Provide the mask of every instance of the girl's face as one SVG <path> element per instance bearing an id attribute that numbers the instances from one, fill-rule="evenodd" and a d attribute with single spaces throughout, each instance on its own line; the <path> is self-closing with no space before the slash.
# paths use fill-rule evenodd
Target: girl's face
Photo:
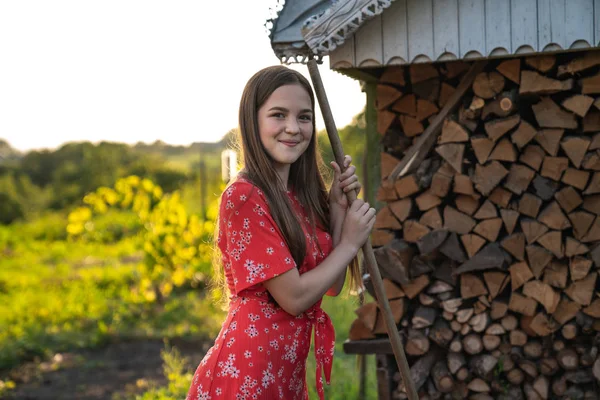
<path id="1" fill-rule="evenodd" d="M 282 86 L 275 90 L 258 111 L 258 124 L 260 139 L 267 152 L 273 160 L 275 169 L 280 170 L 285 169 L 298 160 L 308 146 L 313 134 L 313 114 L 310 96 L 300 84 L 291 84 Z"/>

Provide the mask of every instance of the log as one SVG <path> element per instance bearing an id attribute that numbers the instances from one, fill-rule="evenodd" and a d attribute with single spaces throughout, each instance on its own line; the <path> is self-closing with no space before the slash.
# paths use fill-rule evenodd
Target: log
<path id="1" fill-rule="evenodd" d="M 449 284 L 448 283 L 441 280 L 436 280 L 428 287 L 427 292 L 428 294 L 432 294 L 432 295 L 450 292 L 454 290 L 454 286 Z"/>
<path id="2" fill-rule="evenodd" d="M 600 170 L 600 157 L 598 153 L 598 149 L 594 152 L 588 152 L 584 158 L 582 165 L 583 168 L 586 169 L 596 171 Z"/>
<path id="3" fill-rule="evenodd" d="M 447 322 L 442 319 L 437 319 L 433 326 L 429 332 L 429 338 L 439 346 L 446 349 L 454 337 L 454 333 Z"/>
<path id="4" fill-rule="evenodd" d="M 397 113 L 409 115 L 416 118 L 417 113 L 416 96 L 412 93 L 404 96 L 399 99 L 392 105 L 391 109 Z"/>
<path id="5" fill-rule="evenodd" d="M 506 314 L 508 310 L 508 304 L 504 302 L 500 301 L 494 301 L 491 303 L 490 312 L 490 316 L 492 320 L 496 320 L 504 317 Z"/>
<path id="6" fill-rule="evenodd" d="M 525 283 L 533 278 L 534 276 L 526 262 L 519 262 L 510 266 L 509 269 L 511 278 L 512 288 L 512 292 L 519 288 Z"/>
<path id="7" fill-rule="evenodd" d="M 438 139 L 438 144 L 452 143 L 457 142 L 465 142 L 469 140 L 469 134 L 467 130 L 458 123 L 452 120 L 447 120 L 444 121 L 442 128 L 442 132 Z"/>
<path id="8" fill-rule="evenodd" d="M 380 247 L 385 245 L 392 241 L 395 237 L 394 234 L 386 230 L 382 230 L 374 229 L 371 234 L 370 239 L 371 237 L 371 242 L 373 247 Z"/>
<path id="9" fill-rule="evenodd" d="M 561 143 L 560 142 L 564 134 L 564 129 L 543 129 L 538 131 L 535 137 L 535 141 L 539 143 L 544 150 L 551 156 L 556 157 Z"/>
<path id="10" fill-rule="evenodd" d="M 433 175 L 432 179 L 431 188 L 430 187 L 431 192 L 439 197 L 445 197 L 448 193 L 451 187 L 453 181 L 453 177 L 443 174 L 438 171 Z"/>
<path id="11" fill-rule="evenodd" d="M 498 215 L 496 207 L 488 200 L 485 200 L 483 204 L 477 211 L 474 216 L 474 218 L 481 220 L 482 219 L 487 219 L 496 218 Z"/>
<path id="12" fill-rule="evenodd" d="M 591 302 L 594 291 L 596 280 L 597 274 L 598 273 L 594 272 L 589 274 L 586 278 L 573 282 L 564 292 L 574 301 L 578 303 L 583 306 L 588 306 Z"/>
<path id="13" fill-rule="evenodd" d="M 562 110 L 550 97 L 542 97 L 541 101 L 536 104 L 532 105 L 532 107 L 534 114 L 539 126 L 543 128 L 555 128 L 576 129 L 578 125 L 575 115 L 567 111 Z"/>
<path id="14" fill-rule="evenodd" d="M 497 66 L 495 69 L 507 78 L 517 84 L 521 83 L 520 82 L 520 70 L 521 70 L 520 66 L 521 60 L 516 58 L 504 61 Z"/>
<path id="15" fill-rule="evenodd" d="M 566 340 L 570 340 L 574 339 L 577 335 L 578 331 L 578 326 L 574 323 L 569 323 L 571 324 L 567 324 L 562 327 L 561 332 L 563 336 Z"/>
<path id="16" fill-rule="evenodd" d="M 388 130 L 393 124 L 397 117 L 395 113 L 385 110 L 381 110 L 377 112 L 377 132 L 381 135 L 385 135 Z"/>
<path id="17" fill-rule="evenodd" d="M 378 211 L 374 228 L 379 229 L 385 229 L 398 230 L 402 229 L 402 225 L 400 223 L 395 217 L 389 208 L 390 207 L 384 207 Z"/>
<path id="18" fill-rule="evenodd" d="M 517 211 L 505 209 L 501 209 L 500 211 L 501 217 L 503 220 L 505 228 L 510 236 L 513 232 L 519 217 L 519 213 Z"/>
<path id="19" fill-rule="evenodd" d="M 571 237 L 567 237 L 565 243 L 565 257 L 571 257 L 588 253 L 589 252 L 589 248 L 575 239 Z"/>
<path id="20" fill-rule="evenodd" d="M 572 168 L 567 168 L 562 177 L 562 182 L 568 185 L 570 185 L 580 190 L 584 190 L 587 185 L 590 173 L 586 171 Z"/>
<path id="21" fill-rule="evenodd" d="M 526 357 L 530 359 L 537 359 L 541 357 L 543 353 L 543 348 L 542 343 L 536 340 L 529 340 L 523 347 L 523 351 Z"/>
<path id="22" fill-rule="evenodd" d="M 398 197 L 401 199 L 405 198 L 419 192 L 421 188 L 415 176 L 410 174 L 409 176 L 403 177 L 396 181 L 395 186 L 394 184 Z"/>
<path id="23" fill-rule="evenodd" d="M 528 244 L 534 243 L 536 241 L 541 237 L 548 231 L 548 227 L 533 219 L 526 218 L 521 220 L 521 228 L 523 232 Z"/>
<path id="24" fill-rule="evenodd" d="M 501 326 L 504 330 L 509 332 L 514 330 L 517 329 L 518 325 L 518 319 L 513 315 L 507 315 L 501 319 Z M 501 332 L 497 333 L 502 335 L 506 332 Z"/>
<path id="25" fill-rule="evenodd" d="M 511 369 L 506 375 L 507 381 L 516 386 L 521 385 L 525 378 L 525 376 L 522 370 L 520 369 Z"/>
<path id="26" fill-rule="evenodd" d="M 560 184 L 550 179 L 543 177 L 538 174 L 533 180 L 533 194 L 545 201 L 552 199 L 555 195 L 556 191 L 560 188 Z"/>
<path id="27" fill-rule="evenodd" d="M 456 143 L 449 143 L 438 146 L 435 151 L 445 160 L 451 165 L 456 172 L 460 174 L 462 170 L 463 157 L 465 146 L 464 144 Z"/>
<path id="28" fill-rule="evenodd" d="M 413 329 L 419 329 L 427 327 L 433 325 L 437 314 L 437 310 L 433 308 L 429 307 L 419 306 L 415 312 L 411 321 Z"/>
<path id="29" fill-rule="evenodd" d="M 393 239 L 383 247 L 373 251 L 378 265 L 382 275 L 401 285 L 408 285 L 409 281 L 407 271 L 408 266 L 411 264 L 413 256 L 413 250 L 406 241 L 397 239 Z"/>
<path id="30" fill-rule="evenodd" d="M 576 370 L 579 365 L 579 358 L 577 353 L 573 349 L 569 348 L 566 348 L 557 353 L 557 360 L 560 367 L 567 371 Z"/>
<path id="31" fill-rule="evenodd" d="M 511 135 L 511 139 L 514 144 L 520 149 L 526 146 L 537 134 L 537 130 L 530 124 L 526 120 L 521 120 L 521 121 L 518 127 Z"/>
<path id="32" fill-rule="evenodd" d="M 555 194 L 555 197 L 558 203 L 565 212 L 570 213 L 582 204 L 583 204 L 583 200 L 577 191 L 571 186 L 567 186 Z M 570 222 L 569 225 L 570 228 Z"/>
<path id="33" fill-rule="evenodd" d="M 429 285 L 430 281 L 428 275 L 421 275 L 411 281 L 407 284 L 401 284 L 402 288 L 406 295 L 410 299 L 414 298 Z"/>
<path id="34" fill-rule="evenodd" d="M 447 367 L 451 374 L 455 375 L 462 367 L 466 365 L 466 361 L 464 355 L 459 352 L 449 352 L 447 356 Z M 461 347 L 462 349 L 462 344 Z"/>
<path id="35" fill-rule="evenodd" d="M 469 366 L 475 375 L 484 379 L 487 379 L 494 369 L 498 363 L 498 359 L 488 354 L 482 354 L 484 355 L 479 355 L 472 358 L 469 363 Z"/>
<path id="36" fill-rule="evenodd" d="M 354 311 L 363 324 L 369 331 L 373 331 L 375 327 L 377 311 L 377 302 L 371 302 L 363 305 Z"/>
<path id="37" fill-rule="evenodd" d="M 559 366 L 557 361 L 555 358 L 551 358 L 545 357 L 540 361 L 539 365 L 540 369 L 540 373 L 545 376 L 551 376 L 555 375 L 558 371 L 559 370 Z"/>
<path id="38" fill-rule="evenodd" d="M 517 108 L 517 101 L 518 97 L 517 90 L 515 89 L 510 91 L 506 91 L 484 106 L 481 112 L 481 119 L 486 120 L 490 115 L 494 115 L 498 117 L 506 117 L 513 113 Z"/>
<path id="39" fill-rule="evenodd" d="M 580 80 L 579 83 L 581 87 L 581 94 L 596 94 L 600 93 L 600 71 L 597 74 Z"/>
<path id="40" fill-rule="evenodd" d="M 438 101 L 438 105 L 443 108 L 448 102 L 449 100 L 452 96 L 456 89 L 452 86 L 450 85 L 446 82 L 442 82 L 440 87 L 440 91 Z"/>
<path id="41" fill-rule="evenodd" d="M 438 208 L 433 208 L 422 215 L 419 221 L 419 223 L 428 227 L 432 229 L 443 229 L 443 222 Z"/>
<path id="42" fill-rule="evenodd" d="M 484 272 L 484 280 L 488 289 L 489 295 L 489 299 L 493 300 L 495 298 L 504 290 L 510 280 L 509 275 L 502 272 Z"/>
<path id="43" fill-rule="evenodd" d="M 410 216 L 412 209 L 412 202 L 411 198 L 405 198 L 405 199 L 394 201 L 388 204 L 389 208 L 392 213 L 399 221 L 403 222 Z"/>
<path id="44" fill-rule="evenodd" d="M 562 263 L 556 262 L 551 262 L 546 268 L 544 272 L 544 277 L 543 281 L 548 284 L 552 286 L 561 289 L 567 288 L 566 287 L 568 275 L 568 267 Z"/>
<path id="45" fill-rule="evenodd" d="M 409 74 L 411 83 L 414 84 L 418 83 L 435 78 L 439 77 L 439 73 L 433 64 L 411 64 L 409 67 Z"/>
<path id="46" fill-rule="evenodd" d="M 448 235 L 448 230 L 435 230 L 426 234 L 422 238 L 417 241 L 417 245 L 421 254 L 427 254 L 431 253 L 439 248 L 446 239 Z"/>
<path id="47" fill-rule="evenodd" d="M 543 73 L 547 72 L 554 67 L 557 58 L 553 55 L 540 55 L 542 56 L 525 57 L 525 63 L 531 67 Z"/>
<path id="48" fill-rule="evenodd" d="M 586 189 L 583 193 L 585 195 L 600 193 L 600 173 L 596 172 L 594 172 L 593 176 Z"/>
<path id="49" fill-rule="evenodd" d="M 502 268 L 505 262 L 505 258 L 503 253 L 498 244 L 494 243 L 489 243 L 473 257 L 468 260 L 454 271 L 454 275 L 458 275 L 467 272 L 497 268 Z"/>
<path id="50" fill-rule="evenodd" d="M 500 244 L 507 252 L 513 256 L 518 260 L 523 261 L 525 254 L 525 237 L 522 232 L 518 232 L 507 236 L 501 240 Z"/>
<path id="51" fill-rule="evenodd" d="M 438 206 L 442 202 L 440 198 L 431 192 L 431 190 L 427 190 L 418 196 L 415 200 L 416 204 L 420 211 L 426 211 L 434 207 Z"/>
<path id="52" fill-rule="evenodd" d="M 510 201 L 512 196 L 511 192 L 500 187 L 496 187 L 491 193 L 488 198 L 491 202 L 497 205 L 502 208 L 508 207 Z"/>
<path id="53" fill-rule="evenodd" d="M 484 166 L 477 164 L 475 168 L 475 173 L 472 179 L 475 185 L 475 187 L 482 195 L 487 196 L 499 184 L 502 179 L 508 175 L 508 171 L 497 161 L 493 161 Z"/>
<path id="54" fill-rule="evenodd" d="M 417 356 L 422 355 L 428 352 L 430 348 L 430 343 L 428 338 L 422 331 L 414 329 L 408 329 L 408 337 L 406 341 L 405 348 L 406 353 L 412 356 Z"/>
<path id="55" fill-rule="evenodd" d="M 567 158 L 563 157 L 545 157 L 542 166 L 542 168 L 540 173 L 543 177 L 547 177 L 556 181 L 560 181 L 561 177 L 563 173 L 568 167 L 569 163 Z"/>
<path id="56" fill-rule="evenodd" d="M 490 387 L 485 381 L 480 378 L 474 378 L 468 385 L 468 389 L 474 392 L 479 393 L 487 393 L 491 391 Z"/>
<path id="57" fill-rule="evenodd" d="M 480 354 L 483 349 L 483 343 L 480 336 L 476 334 L 470 334 L 466 336 L 462 340 L 464 352 L 470 355 Z"/>
<path id="58" fill-rule="evenodd" d="M 476 211 L 479 206 L 479 203 L 477 199 L 468 195 L 464 195 L 460 194 L 455 199 L 455 204 L 457 209 L 462 212 L 470 216 Z"/>
<path id="59" fill-rule="evenodd" d="M 417 107 L 416 120 L 420 122 L 424 120 L 437 113 L 439 109 L 435 104 L 427 100 L 423 99 L 417 99 Z"/>
<path id="60" fill-rule="evenodd" d="M 529 145 L 525 147 L 525 149 L 519 159 L 520 162 L 529 166 L 534 170 L 539 171 L 543 161 L 545 157 L 545 153 L 543 149 L 539 146 L 535 145 Z"/>
<path id="61" fill-rule="evenodd" d="M 511 345 L 516 346 L 523 346 L 527 343 L 528 339 L 527 335 L 524 331 L 516 329 L 516 330 L 511 331 L 509 335 Z"/>
<path id="62" fill-rule="evenodd" d="M 594 98 L 589 96 L 576 94 L 566 99 L 562 102 L 562 106 L 568 110 L 580 116 L 581 117 L 585 117 L 590 108 L 594 102 Z"/>
<path id="63" fill-rule="evenodd" d="M 580 168 L 582 162 L 591 143 L 591 139 L 584 137 L 569 137 L 564 140 L 560 144 L 562 148 L 565 152 L 567 156 L 571 161 L 576 168 Z"/>
<path id="64" fill-rule="evenodd" d="M 404 135 L 408 137 L 414 137 L 424 132 L 424 128 L 421 122 L 415 117 L 407 115 L 400 115 L 399 118 L 403 131 Z"/>
<path id="65" fill-rule="evenodd" d="M 545 268 L 552 259 L 553 255 L 547 250 L 539 246 L 535 245 L 528 245 L 526 248 L 527 258 L 529 262 L 529 265 L 536 279 L 540 278 Z"/>
<path id="66" fill-rule="evenodd" d="M 518 195 L 520 195 L 526 190 L 533 179 L 536 175 L 535 171 L 526 166 L 520 164 L 512 164 L 507 178 L 503 186 L 512 192 Z"/>
<path id="67" fill-rule="evenodd" d="M 537 280 L 533 280 L 525 283 L 523 287 L 523 293 L 524 295 L 533 299 L 542 304 L 548 313 L 551 314 L 555 311 L 560 301 L 560 294 L 554 291 L 551 286 L 542 282 Z"/>
<path id="68" fill-rule="evenodd" d="M 466 273 L 461 275 L 460 285 L 461 291 L 461 298 L 466 299 L 488 294 L 488 291 L 483 283 L 476 275 Z"/>
<path id="69" fill-rule="evenodd" d="M 451 260 L 461 263 L 467 259 L 459 243 L 457 233 L 451 232 L 445 242 L 440 246 L 440 252 Z"/>
<path id="70" fill-rule="evenodd" d="M 540 336 L 546 336 L 550 335 L 556 331 L 559 327 L 555 321 L 551 319 L 542 312 L 538 313 L 532 320 L 529 328 L 536 334 Z"/>
<path id="71" fill-rule="evenodd" d="M 476 197 L 479 195 L 474 191 L 473 184 L 470 178 L 466 175 L 460 174 L 456 174 L 454 177 L 454 186 L 453 191 L 456 193 L 464 194 L 469 196 Z"/>
<path id="72" fill-rule="evenodd" d="M 562 239 L 562 235 L 560 231 L 550 231 L 538 239 L 538 243 L 542 245 L 545 249 L 549 250 L 553 255 L 559 259 L 564 257 L 564 249 Z"/>
<path id="73" fill-rule="evenodd" d="M 395 189 L 394 185 L 390 183 L 386 180 L 387 181 L 382 181 L 382 183 L 377 190 L 376 199 L 381 202 L 389 202 L 399 199 Z"/>
<path id="74" fill-rule="evenodd" d="M 454 380 L 447 367 L 447 363 L 443 360 L 439 360 L 433 367 L 431 371 L 431 376 L 437 390 L 442 393 L 447 393 L 451 392 L 454 387 Z"/>
<path id="75" fill-rule="evenodd" d="M 489 138 L 496 142 L 499 139 L 505 134 L 511 130 L 520 123 L 521 119 L 520 114 L 516 114 L 505 118 L 495 119 L 485 123 L 484 126 L 486 132 Z"/>
<path id="76" fill-rule="evenodd" d="M 444 228 L 451 232 L 455 232 L 459 234 L 467 234 L 472 230 L 476 223 L 476 221 L 467 215 L 460 212 L 450 206 L 446 206 L 444 209 Z"/>
<path id="77" fill-rule="evenodd" d="M 495 142 L 491 139 L 481 135 L 471 137 L 471 145 L 478 161 L 481 164 L 485 164 L 487 161 L 490 154 L 494 147 Z"/>
<path id="78" fill-rule="evenodd" d="M 517 157 L 517 153 L 511 143 L 507 138 L 502 138 L 498 143 L 493 150 L 488 159 L 491 160 L 496 160 L 501 161 L 512 162 L 516 161 Z"/>
<path id="79" fill-rule="evenodd" d="M 525 193 L 519 201 L 518 205 L 518 209 L 519 213 L 535 218 L 537 217 L 538 213 L 542 203 L 541 199 L 534 195 L 529 193 Z"/>
<path id="80" fill-rule="evenodd" d="M 551 229 L 559 230 L 563 230 L 571 227 L 570 221 L 562 211 L 559 205 L 556 201 L 553 201 L 543 209 L 538 216 L 538 220 L 547 226 Z"/>
<path id="81" fill-rule="evenodd" d="M 457 321 L 462 324 L 466 323 L 473 316 L 474 310 L 473 308 L 465 308 L 467 309 L 462 309 L 457 311 L 456 316 L 456 321 Z"/>
<path id="82" fill-rule="evenodd" d="M 568 214 L 568 217 L 571 222 L 573 229 L 574 235 L 576 239 L 580 240 L 587 234 L 593 223 L 595 219 L 594 215 L 584 211 L 575 211 Z M 584 200 L 584 209 L 585 207 L 585 198 Z"/>
<path id="83" fill-rule="evenodd" d="M 391 66 L 385 69 L 383 73 L 379 79 L 380 82 L 395 85 L 404 86 L 406 85 L 405 78 L 405 69 L 401 67 L 395 66 Z"/>
<path id="84" fill-rule="evenodd" d="M 356 318 L 351 324 L 349 331 L 349 340 L 354 341 L 356 340 L 373 339 L 377 337 L 372 333 L 372 330 L 368 328 L 360 318 Z"/>
<path id="85" fill-rule="evenodd" d="M 561 77 L 567 75 L 572 75 L 578 72 L 583 71 L 600 64 L 600 54 L 596 51 L 592 51 L 588 52 L 585 52 L 583 56 L 575 59 L 571 61 L 567 64 L 558 67 L 558 76 Z"/>
<path id="86" fill-rule="evenodd" d="M 486 240 L 477 235 L 473 234 L 466 234 L 461 236 L 461 240 L 469 258 L 473 257 L 483 246 L 486 242 Z"/>
<path id="87" fill-rule="evenodd" d="M 376 108 L 381 111 L 394 103 L 401 97 L 402 97 L 403 93 L 394 87 L 383 84 L 378 84 L 376 91 Z"/>
<path id="88" fill-rule="evenodd" d="M 552 392 L 557 396 L 561 397 L 566 393 L 567 389 L 567 384 L 566 380 L 563 375 L 563 377 L 553 381 L 552 386 Z"/>
<path id="89" fill-rule="evenodd" d="M 588 274 L 592 266 L 592 261 L 587 258 L 578 256 L 572 258 L 569 265 L 570 275 L 572 281 L 577 281 L 585 278 Z"/>
<path id="90" fill-rule="evenodd" d="M 553 94 L 558 92 L 572 90 L 574 82 L 573 79 L 562 80 L 557 80 L 549 78 L 534 71 L 523 70 L 521 73 L 521 83 L 519 89 L 519 94 L 522 95 L 537 94 L 535 95 Z"/>
<path id="91" fill-rule="evenodd" d="M 497 72 L 493 71 L 491 72 L 482 72 L 477 75 L 473 83 L 472 89 L 476 96 L 485 99 L 490 99 L 494 97 L 502 91 L 504 87 L 505 83 L 504 77 Z"/>
<path id="92" fill-rule="evenodd" d="M 481 236 L 491 242 L 496 241 L 502 226 L 502 218 L 492 218 L 480 222 L 473 228 L 473 232 Z"/>
<path id="93" fill-rule="evenodd" d="M 424 236 L 430 232 L 430 229 L 427 227 L 414 220 L 407 220 L 404 224 L 403 233 L 403 237 L 406 242 L 411 243 L 416 243 Z"/>
<path id="94" fill-rule="evenodd" d="M 533 299 L 524 297 L 514 291 L 511 295 L 508 307 L 510 310 L 527 316 L 534 316 L 537 306 L 537 302 Z"/>

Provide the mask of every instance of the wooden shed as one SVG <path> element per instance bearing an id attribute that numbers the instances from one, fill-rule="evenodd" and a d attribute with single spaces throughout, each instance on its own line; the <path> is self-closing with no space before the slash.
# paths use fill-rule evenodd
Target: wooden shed
<path id="1" fill-rule="evenodd" d="M 274 51 L 283 62 L 303 62 L 308 55 L 329 56 L 331 68 L 363 82 L 366 94 L 368 181 L 381 183 L 366 194 L 378 206 L 377 226 L 371 238 L 386 290 L 421 398 L 442 399 L 598 399 L 600 374 L 600 282 L 597 278 L 600 261 L 600 0 L 374 0 L 288 1 L 273 22 L 271 37 Z M 349 353 L 377 354 L 380 399 L 406 399 L 378 307 L 372 302 L 359 308 L 344 350 Z"/>

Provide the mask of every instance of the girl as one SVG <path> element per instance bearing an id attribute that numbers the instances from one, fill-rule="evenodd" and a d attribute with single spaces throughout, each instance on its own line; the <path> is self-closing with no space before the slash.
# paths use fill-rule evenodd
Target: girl
<path id="1" fill-rule="evenodd" d="M 360 189 L 354 166 L 350 166 L 350 157 L 345 157 L 343 174 L 337 163 L 331 162 L 336 176 L 328 195 L 319 172 L 314 117 L 314 97 L 309 83 L 300 73 L 282 66 L 273 66 L 259 71 L 247 83 L 241 99 L 239 118 L 244 164 L 244 168 L 222 195 L 218 226 L 217 242 L 230 296 L 229 313 L 213 346 L 207 353 L 195 373 L 187 399 L 286 399 L 309 399 L 304 376 L 313 325 L 315 330 L 315 354 L 317 362 L 317 391 L 323 400 L 322 372 L 329 384 L 335 340 L 332 322 L 320 306 L 323 295 L 338 295 L 343 286 L 347 269 L 368 237 L 375 221 L 375 210 L 358 198 L 349 207 L 344 192 Z"/>

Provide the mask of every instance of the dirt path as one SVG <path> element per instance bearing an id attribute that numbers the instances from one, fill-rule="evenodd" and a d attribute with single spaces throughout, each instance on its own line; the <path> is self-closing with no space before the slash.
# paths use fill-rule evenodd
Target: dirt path
<path id="1" fill-rule="evenodd" d="M 40 364 L 28 363 L 11 372 L 12 377 L 17 383 L 17 389 L 8 393 L 6 399 L 33 400 L 51 400 L 62 399 L 66 400 L 83 399 L 97 400 L 104 399 L 110 400 L 115 395 L 123 395 L 127 393 L 139 393 L 144 391 L 135 385 L 138 380 L 152 381 L 162 384 L 166 383 L 163 372 L 163 363 L 160 352 L 165 349 L 165 344 L 158 340 L 145 340 L 115 343 L 99 349 L 59 354 L 52 361 Z M 189 359 L 190 368 L 196 367 L 211 344 L 205 341 L 192 341 L 174 340 L 170 344 L 180 350 L 181 354 Z"/>

